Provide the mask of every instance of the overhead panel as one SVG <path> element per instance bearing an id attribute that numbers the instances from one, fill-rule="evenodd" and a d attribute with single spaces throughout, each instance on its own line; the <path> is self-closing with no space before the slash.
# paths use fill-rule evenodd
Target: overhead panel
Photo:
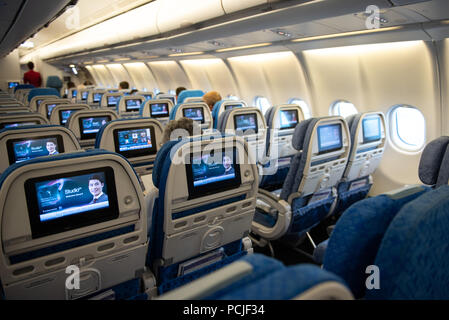
<path id="1" fill-rule="evenodd" d="M 100 80 L 100 83 L 103 83 L 103 85 L 109 88 L 116 88 L 118 85 L 104 65 L 94 65 L 92 66 Z"/>
<path id="2" fill-rule="evenodd" d="M 133 86 L 134 84 L 125 68 L 120 64 L 109 64 L 105 66 L 110 72 L 115 80 L 116 86 L 118 86 L 120 82 L 125 81 L 129 82 L 130 86 Z"/>
<path id="3" fill-rule="evenodd" d="M 185 0 L 181 1 L 177 0 L 159 0 L 160 4 L 158 15 L 157 24 L 160 31 L 162 33 L 177 29 L 188 27 L 194 24 L 224 15 L 225 13 L 222 8 L 220 0 Z"/>
<path id="4" fill-rule="evenodd" d="M 225 12 L 227 14 L 241 10 L 252 7 L 270 2 L 271 1 L 265 0 L 248 0 L 244 1 L 240 0 L 221 0 L 222 5 Z"/>
<path id="5" fill-rule="evenodd" d="M 150 71 L 145 63 L 141 62 L 134 63 L 127 63 L 123 65 L 127 70 L 131 77 L 135 85 L 139 90 L 143 90 L 152 91 L 156 86 L 157 88 L 157 83 L 153 75 Z"/>

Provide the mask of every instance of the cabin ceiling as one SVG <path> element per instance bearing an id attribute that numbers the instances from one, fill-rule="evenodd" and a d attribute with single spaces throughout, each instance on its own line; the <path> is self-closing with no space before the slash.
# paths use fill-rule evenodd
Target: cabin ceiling
<path id="1" fill-rule="evenodd" d="M 99 38 L 98 47 L 48 58 L 46 60 L 56 65 L 62 66 L 73 63 L 82 64 L 132 60 L 173 59 L 170 55 L 175 53 L 206 52 L 192 58 L 213 56 L 226 57 L 236 52 L 215 53 L 220 49 L 260 43 L 272 43 L 271 48 L 264 48 L 265 51 L 294 48 L 299 46 L 291 43 L 291 39 L 311 37 L 362 30 L 366 30 L 366 17 L 365 10 L 368 5 L 377 5 L 381 10 L 381 27 L 404 26 L 409 38 L 431 40 L 434 35 L 442 36 L 449 35 L 449 25 L 443 26 L 437 25 L 439 32 L 427 32 L 424 27 L 434 28 L 433 22 L 449 19 L 449 1 L 445 0 L 340 0 L 300 1 L 296 0 L 276 1 L 248 0 L 257 6 L 234 12 L 196 24 L 147 37 L 130 39 L 113 44 L 103 44 Z M 148 3 L 148 1 L 99 0 L 95 5 L 95 10 L 80 20 L 80 31 L 92 24 L 114 16 L 121 12 L 128 11 Z M 68 36 L 61 31 L 62 15 L 53 25 L 36 35 L 36 43 L 42 44 L 51 39 Z M 81 13 L 89 6 L 89 0 L 80 0 L 79 4 Z M 108 5 L 108 10 L 101 9 Z M 447 31 L 441 32 L 441 27 Z"/>

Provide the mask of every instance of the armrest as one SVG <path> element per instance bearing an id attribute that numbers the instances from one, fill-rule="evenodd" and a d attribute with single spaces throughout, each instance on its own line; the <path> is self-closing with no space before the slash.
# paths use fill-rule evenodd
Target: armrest
<path id="1" fill-rule="evenodd" d="M 275 225 L 271 228 L 260 224 L 254 221 L 253 220 L 252 227 L 252 231 L 263 238 L 269 240 L 274 240 L 278 239 L 284 235 L 287 231 L 291 221 L 291 208 L 289 204 L 284 200 L 280 200 L 278 196 L 267 191 L 259 188 L 257 199 L 256 207 L 262 211 L 268 214 L 272 214 L 277 213 L 278 215 Z"/>

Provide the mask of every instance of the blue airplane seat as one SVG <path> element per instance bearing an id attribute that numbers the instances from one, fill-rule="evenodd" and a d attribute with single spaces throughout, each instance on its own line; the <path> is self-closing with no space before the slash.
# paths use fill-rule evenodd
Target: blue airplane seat
<path id="1" fill-rule="evenodd" d="M 221 100 L 217 102 L 216 102 L 214 106 L 212 111 L 213 123 L 213 129 L 218 129 L 218 121 L 221 114 L 226 111 L 234 108 L 243 107 L 247 107 L 246 103 L 244 101 L 226 100 Z"/>
<path id="2" fill-rule="evenodd" d="M 177 105 L 179 105 L 183 103 L 186 98 L 197 97 L 203 97 L 205 93 L 201 90 L 183 90 L 179 95 L 177 99 Z"/>
<path id="3" fill-rule="evenodd" d="M 314 265 L 304 264 L 286 267 L 278 260 L 259 254 L 248 255 L 229 265 L 213 273 L 173 291 L 158 298 L 162 300 L 269 300 L 349 300 L 354 298 L 347 286 L 341 278 Z"/>
<path id="4" fill-rule="evenodd" d="M 59 93 L 63 86 L 63 84 L 60 77 L 56 76 L 48 76 L 47 78 L 46 85 L 47 87 L 56 89 Z"/>
<path id="5" fill-rule="evenodd" d="M 387 140 L 387 132 L 384 114 L 380 112 L 371 112 L 369 113 L 357 114 L 350 116 L 347 120 L 351 138 L 351 148 L 347 167 L 341 181 L 337 187 L 338 193 L 338 200 L 334 212 L 337 216 L 342 214 L 349 206 L 358 201 L 367 197 L 373 183 L 372 176 L 382 160 Z"/>
<path id="6" fill-rule="evenodd" d="M 367 300 L 449 300 L 449 294 L 449 243 L 449 234 L 446 229 L 449 224 L 449 186 L 447 185 L 431 191 L 404 206 L 390 224 L 383 238 L 374 263 L 380 270 L 380 285 L 378 289 L 368 290 L 366 296 Z"/>
<path id="7" fill-rule="evenodd" d="M 28 102 L 31 102 L 32 98 L 36 96 L 47 96 L 45 95 L 52 96 L 56 96 L 59 98 L 60 98 L 60 94 L 57 89 L 51 88 L 35 88 L 30 91 L 28 95 Z"/>
<path id="8" fill-rule="evenodd" d="M 157 155 L 153 169 L 152 177 L 154 186 L 149 192 L 154 197 L 149 206 L 149 213 L 152 217 L 151 229 L 149 231 L 150 245 L 147 263 L 155 275 L 159 294 L 169 291 L 234 261 L 252 251 L 252 246 L 248 236 L 254 214 L 258 180 L 256 165 L 248 163 L 248 154 L 245 140 L 234 136 L 199 137 L 169 141 L 162 146 Z M 231 159 L 227 170 L 223 161 L 226 156 Z"/>
<path id="9" fill-rule="evenodd" d="M 22 89 L 33 89 L 35 88 L 34 85 L 28 84 L 20 84 L 14 88 L 14 94 L 17 90 Z"/>
<path id="10" fill-rule="evenodd" d="M 301 242 L 310 230 L 317 225 L 330 214 L 336 199 L 336 185 L 341 178 L 346 167 L 350 146 L 349 132 L 346 121 L 341 117 L 324 117 L 320 118 L 311 118 L 302 122 L 296 126 L 292 140 L 292 145 L 297 151 L 290 165 L 289 172 L 281 189 L 270 192 L 259 188 L 257 208 L 253 225 L 252 232 L 261 238 L 269 241 L 281 239 L 285 242 L 295 246 Z"/>
<path id="11" fill-rule="evenodd" d="M 213 121 L 212 114 L 208 105 L 204 102 L 189 102 L 187 103 L 177 104 L 170 112 L 169 120 L 177 120 L 183 117 L 186 117 L 191 119 L 198 123 L 202 130 L 202 131 L 207 133 L 212 131 Z"/>
<path id="12" fill-rule="evenodd" d="M 304 116 L 301 108 L 297 105 L 280 105 L 271 107 L 265 114 L 267 126 L 267 132 L 266 155 L 269 161 L 263 166 L 264 172 L 259 187 L 264 190 L 273 191 L 282 188 L 284 182 L 288 174 L 292 158 L 298 152 L 293 147 L 291 142 L 296 125 L 304 120 Z"/>
<path id="13" fill-rule="evenodd" d="M 90 152 L 77 152 L 33 159 L 10 166 L 0 177 L 0 220 L 6 231 L 2 233 L 0 251 L 0 276 L 4 297 L 9 300 L 41 300 L 110 299 L 130 299 L 145 296 L 142 283 L 145 270 L 145 258 L 148 247 L 146 205 L 138 178 L 127 160 L 120 155 L 102 150 L 95 150 Z"/>

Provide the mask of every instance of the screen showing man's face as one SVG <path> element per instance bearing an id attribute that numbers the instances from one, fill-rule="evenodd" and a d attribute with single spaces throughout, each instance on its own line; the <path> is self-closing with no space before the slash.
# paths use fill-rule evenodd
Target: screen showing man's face
<path id="1" fill-rule="evenodd" d="M 50 154 L 54 153 L 56 149 L 56 145 L 52 142 L 47 142 L 46 147 L 48 151 Z"/>
<path id="2" fill-rule="evenodd" d="M 94 179 L 93 179 L 89 181 L 89 190 L 91 194 L 95 197 L 99 196 L 102 192 L 103 187 L 104 185 L 101 181 Z"/>
<path id="3" fill-rule="evenodd" d="M 226 156 L 224 157 L 223 158 L 223 165 L 226 171 L 227 170 L 230 168 L 231 168 L 232 162 L 230 157 Z"/>

